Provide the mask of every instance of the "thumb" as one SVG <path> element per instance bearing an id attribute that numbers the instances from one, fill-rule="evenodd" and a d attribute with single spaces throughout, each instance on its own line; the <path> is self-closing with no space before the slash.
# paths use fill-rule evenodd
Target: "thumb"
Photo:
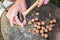
<path id="1" fill-rule="evenodd" d="M 16 23 L 21 26 L 23 27 L 23 25 L 20 21 L 16 15 L 15 19 Z"/>

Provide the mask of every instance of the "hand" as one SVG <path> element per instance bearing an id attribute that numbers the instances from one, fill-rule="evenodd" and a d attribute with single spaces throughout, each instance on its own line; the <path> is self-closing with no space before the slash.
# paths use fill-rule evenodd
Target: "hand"
<path id="1" fill-rule="evenodd" d="M 40 0 L 39 4 L 38 2 L 38 6 L 39 8 L 42 4 L 46 4 L 50 1 L 48 0 Z"/>
<path id="2" fill-rule="evenodd" d="M 17 25 L 23 26 L 24 23 L 21 23 L 19 19 L 18 18 L 17 14 L 19 13 L 17 12 L 22 13 L 26 10 L 26 5 L 25 0 L 18 0 L 14 3 L 16 4 L 11 5 L 13 6 L 11 7 L 6 15 L 6 16 L 9 20 L 10 21 L 10 25 L 13 26 L 15 24 L 19 24 Z M 26 19 L 26 15 L 24 15 L 24 22 Z"/>

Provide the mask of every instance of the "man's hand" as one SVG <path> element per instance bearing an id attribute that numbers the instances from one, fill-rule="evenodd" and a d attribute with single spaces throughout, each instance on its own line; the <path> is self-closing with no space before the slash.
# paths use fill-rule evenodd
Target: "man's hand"
<path id="1" fill-rule="evenodd" d="M 40 5 L 46 4 L 50 1 L 48 0 L 40 0 L 39 4 L 38 2 L 38 7 L 42 6 Z"/>
<path id="2" fill-rule="evenodd" d="M 15 4 L 13 5 L 12 6 L 9 10 L 7 14 L 6 15 L 6 16 L 10 21 L 11 26 L 13 26 L 13 24 L 17 24 L 21 26 L 24 26 L 22 25 L 27 22 L 25 21 L 26 19 L 26 15 L 24 15 L 24 19 L 23 23 L 20 22 L 17 15 L 19 13 L 17 12 L 22 13 L 26 10 L 26 5 L 25 0 L 16 0 Z M 39 4 L 38 2 L 38 6 L 39 8 L 42 4 L 46 4 L 50 1 L 48 0 L 40 0 Z"/>
<path id="3" fill-rule="evenodd" d="M 15 23 L 16 24 L 22 26 L 23 26 L 24 23 L 21 23 L 19 19 L 18 18 L 17 14 L 19 13 L 17 12 L 22 13 L 26 10 L 26 5 L 25 0 L 16 0 L 15 4 L 11 5 L 13 6 L 11 7 L 6 15 L 6 16 L 9 20 L 12 27 Z M 24 17 L 24 22 L 26 19 L 26 14 Z"/>

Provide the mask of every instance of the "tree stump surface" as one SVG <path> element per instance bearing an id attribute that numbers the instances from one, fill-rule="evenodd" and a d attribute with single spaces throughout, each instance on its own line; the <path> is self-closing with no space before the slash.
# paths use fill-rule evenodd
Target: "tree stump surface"
<path id="1" fill-rule="evenodd" d="M 48 18 L 47 14 L 48 15 L 49 12 L 52 14 L 52 17 L 51 18 L 55 17 L 57 19 L 56 27 L 54 27 L 53 31 L 48 33 L 49 34 L 49 37 L 47 39 L 40 37 L 40 35 L 39 34 L 36 34 L 36 35 L 31 35 L 27 33 L 26 29 L 27 30 L 28 26 L 30 26 L 31 27 L 32 25 L 28 25 L 27 26 L 23 28 L 23 33 L 20 32 L 21 29 L 21 27 L 17 25 L 15 25 L 12 27 L 10 26 L 9 20 L 6 18 L 6 13 L 8 12 L 6 10 L 3 13 L 1 18 L 1 30 L 4 40 L 60 40 L 60 9 L 58 8 L 54 5 L 50 3 L 48 3 L 47 5 L 43 5 L 43 6 L 41 6 L 40 8 L 38 8 L 37 7 L 34 9 L 27 15 L 27 18 L 28 20 L 32 19 L 34 16 L 31 15 L 34 14 L 38 11 L 40 13 L 40 16 L 38 16 L 38 18 L 43 18 L 44 20 L 46 20 L 46 18 Z M 7 10 L 8 10 L 8 7 Z M 49 11 L 48 10 L 49 10 Z M 44 18 L 45 18 L 45 19 Z"/>

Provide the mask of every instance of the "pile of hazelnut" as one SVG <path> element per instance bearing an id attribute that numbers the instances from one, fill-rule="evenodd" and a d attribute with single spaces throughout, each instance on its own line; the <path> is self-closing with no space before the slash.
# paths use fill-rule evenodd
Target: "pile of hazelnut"
<path id="1" fill-rule="evenodd" d="M 28 21 L 28 25 L 29 25 L 33 24 L 33 28 L 31 29 L 32 28 L 28 28 L 28 32 L 31 32 L 32 35 L 34 35 L 38 33 L 39 33 L 41 37 L 46 38 L 48 38 L 48 32 L 53 30 L 53 28 L 56 24 L 56 19 L 54 18 L 50 20 L 47 21 L 47 24 L 45 21 L 41 20 L 40 22 L 38 17 L 34 17 L 36 18 L 32 18 L 32 19 Z M 37 12 L 35 14 L 36 16 L 40 16 L 38 15 L 41 13 Z"/>

